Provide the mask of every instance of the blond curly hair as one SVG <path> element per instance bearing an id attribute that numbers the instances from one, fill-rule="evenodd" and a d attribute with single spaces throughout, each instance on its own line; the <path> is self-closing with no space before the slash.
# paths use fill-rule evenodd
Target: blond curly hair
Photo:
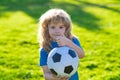
<path id="1" fill-rule="evenodd" d="M 49 10 L 42 15 L 39 20 L 38 36 L 38 40 L 40 45 L 40 47 L 42 47 L 48 52 L 50 52 L 51 48 L 51 44 L 52 40 L 49 34 L 48 27 L 48 25 L 52 23 L 55 24 L 62 23 L 66 28 L 65 32 L 65 36 L 71 40 L 73 37 L 72 33 L 71 32 L 72 24 L 71 19 L 68 13 L 62 9 L 51 9 Z"/>

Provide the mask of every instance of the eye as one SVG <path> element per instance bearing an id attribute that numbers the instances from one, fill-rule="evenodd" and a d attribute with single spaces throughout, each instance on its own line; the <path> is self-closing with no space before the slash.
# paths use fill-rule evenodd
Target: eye
<path id="1" fill-rule="evenodd" d="M 54 26 L 50 26 L 51 29 L 54 29 L 56 27 Z"/>
<path id="2" fill-rule="evenodd" d="M 61 29 L 62 29 L 65 27 L 63 26 L 58 27 Z"/>

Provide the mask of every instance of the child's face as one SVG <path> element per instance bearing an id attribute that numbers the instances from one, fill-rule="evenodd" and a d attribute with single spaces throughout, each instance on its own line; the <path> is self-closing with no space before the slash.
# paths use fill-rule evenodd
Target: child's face
<path id="1" fill-rule="evenodd" d="M 55 40 L 57 36 L 63 36 L 65 32 L 66 28 L 63 24 L 60 23 L 56 24 L 52 24 L 52 23 L 48 25 L 49 33 L 50 37 L 54 40 Z"/>

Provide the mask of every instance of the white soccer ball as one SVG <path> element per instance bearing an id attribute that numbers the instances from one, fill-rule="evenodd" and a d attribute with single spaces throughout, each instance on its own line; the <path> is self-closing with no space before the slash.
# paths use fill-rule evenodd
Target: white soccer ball
<path id="1" fill-rule="evenodd" d="M 62 77 L 66 76 L 70 77 L 71 76 L 77 71 L 78 67 L 79 59 L 77 53 L 75 52 L 76 51 L 68 47 L 64 46 L 65 47 L 58 47 L 51 50 L 48 56 L 47 63 L 48 67 L 52 73 L 56 75 L 57 76 L 64 76 Z"/>

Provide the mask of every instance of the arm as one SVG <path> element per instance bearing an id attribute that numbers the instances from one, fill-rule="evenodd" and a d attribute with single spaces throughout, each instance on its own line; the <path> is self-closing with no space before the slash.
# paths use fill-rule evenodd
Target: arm
<path id="1" fill-rule="evenodd" d="M 51 72 L 50 71 L 47 66 L 44 66 L 42 67 L 45 79 L 46 80 L 55 80 L 57 79 L 53 78 L 53 76 Z"/>
<path id="2" fill-rule="evenodd" d="M 56 80 L 54 79 L 53 78 L 52 73 L 50 71 L 47 66 L 47 60 L 48 54 L 42 47 L 40 50 L 40 65 L 42 68 L 44 75 L 45 80 Z"/>
<path id="3" fill-rule="evenodd" d="M 50 70 L 49 70 L 47 66 L 42 66 L 42 67 L 44 74 L 45 80 L 68 80 L 68 77 L 58 77 L 52 74 Z"/>
<path id="4" fill-rule="evenodd" d="M 79 57 L 79 58 L 83 58 L 84 57 L 84 53 L 83 49 L 82 49 L 74 43 L 69 39 L 67 37 L 63 36 L 60 36 L 56 38 L 56 40 L 59 46 L 68 46 L 74 49 L 77 53 Z"/>
<path id="5" fill-rule="evenodd" d="M 83 58 L 84 57 L 84 53 L 83 49 L 82 49 L 70 40 L 68 40 L 67 45 L 68 46 L 74 49 L 77 53 L 79 57 L 79 58 Z"/>

